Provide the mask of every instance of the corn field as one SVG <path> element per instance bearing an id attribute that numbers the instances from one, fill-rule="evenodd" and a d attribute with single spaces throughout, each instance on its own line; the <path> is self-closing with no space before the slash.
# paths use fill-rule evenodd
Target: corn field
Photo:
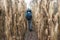
<path id="1" fill-rule="evenodd" d="M 25 33 L 27 33 L 28 29 L 27 25 L 28 25 L 27 21 L 25 17 L 25 13 L 27 9 L 27 5 L 24 0 L 0 0 L 0 40 L 60 40 L 60 0 L 32 0 L 30 3 L 31 8 L 32 12 L 32 23 L 33 29 L 34 31 L 30 34 L 34 33 L 34 36 L 36 32 L 36 36 L 32 37 L 35 39 L 28 39 L 30 38 L 26 39 L 24 39 L 28 37 L 25 37 Z M 30 33 L 26 35 L 28 35 L 31 33 L 29 32 Z"/>

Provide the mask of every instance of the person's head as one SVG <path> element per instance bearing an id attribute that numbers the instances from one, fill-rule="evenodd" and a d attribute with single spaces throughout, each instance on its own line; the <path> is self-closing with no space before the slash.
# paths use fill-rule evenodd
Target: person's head
<path id="1" fill-rule="evenodd" d="M 32 13 L 31 9 L 27 9 L 27 14 L 28 12 Z"/>

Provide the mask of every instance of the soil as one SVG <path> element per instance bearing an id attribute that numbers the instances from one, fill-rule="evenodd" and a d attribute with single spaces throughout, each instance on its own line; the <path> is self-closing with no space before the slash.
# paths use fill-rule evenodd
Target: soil
<path id="1" fill-rule="evenodd" d="M 29 31 L 25 33 L 25 35 L 24 40 L 38 40 L 38 36 L 37 35 L 35 31 L 34 33 L 34 31 L 30 32 Z"/>

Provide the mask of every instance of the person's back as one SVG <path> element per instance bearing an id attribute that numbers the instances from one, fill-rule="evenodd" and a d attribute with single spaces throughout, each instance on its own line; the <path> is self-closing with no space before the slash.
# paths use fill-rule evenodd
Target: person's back
<path id="1" fill-rule="evenodd" d="M 27 10 L 25 15 L 28 22 L 28 27 L 29 31 L 32 31 L 32 11 L 29 9 Z"/>
<path id="2" fill-rule="evenodd" d="M 27 10 L 25 16 L 26 14 L 26 19 L 29 20 L 33 19 L 32 18 L 32 13 L 30 9 Z"/>

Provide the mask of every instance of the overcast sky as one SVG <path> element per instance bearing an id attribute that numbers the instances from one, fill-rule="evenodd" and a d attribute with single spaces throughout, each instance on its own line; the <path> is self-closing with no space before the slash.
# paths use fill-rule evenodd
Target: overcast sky
<path id="1" fill-rule="evenodd" d="M 30 8 L 30 2 L 33 0 L 25 0 L 26 5 L 27 3 L 27 8 Z"/>

